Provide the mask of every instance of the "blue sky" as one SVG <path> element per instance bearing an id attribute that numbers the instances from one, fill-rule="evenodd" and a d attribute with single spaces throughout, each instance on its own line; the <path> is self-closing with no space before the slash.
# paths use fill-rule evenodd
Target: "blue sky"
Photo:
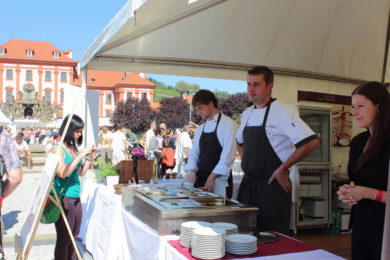
<path id="1" fill-rule="evenodd" d="M 69 49 L 73 49 L 73 59 L 80 61 L 85 51 L 103 29 L 128 0 L 114 0 L 110 1 L 104 0 L 73 0 L 61 1 L 37 0 L 33 1 L 29 0 L 17 0 L 9 1 L 1 1 L 0 16 L 0 45 L 11 39 L 17 39 L 43 41 L 48 41 L 60 50 L 65 51 Z M 188 83 L 197 83 L 200 87 L 213 91 L 217 89 L 221 91 L 226 91 L 230 93 L 246 92 L 246 83 L 242 81 L 238 81 L 198 78 L 194 77 L 180 77 L 164 75 L 148 74 L 151 77 L 170 85 L 174 86 L 178 81 L 183 80 Z"/>

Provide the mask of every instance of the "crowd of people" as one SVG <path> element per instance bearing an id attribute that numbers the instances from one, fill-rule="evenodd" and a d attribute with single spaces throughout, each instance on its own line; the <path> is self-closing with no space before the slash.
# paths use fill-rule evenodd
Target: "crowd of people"
<path id="1" fill-rule="evenodd" d="M 98 135 L 99 145 L 102 149 L 101 150 L 100 156 L 116 165 L 123 160 L 131 160 L 136 157 L 138 159 L 147 159 L 157 162 L 157 171 L 159 178 L 169 174 L 174 173 L 183 176 L 185 175 L 184 168 L 184 164 L 187 162 L 192 145 L 193 138 L 197 128 L 197 124 L 187 124 L 180 128 L 172 129 L 168 128 L 166 123 L 162 122 L 158 123 L 154 121 L 150 123 L 149 129 L 142 134 L 138 136 L 133 132 L 119 123 L 113 128 L 106 126 L 100 129 Z"/>
<path id="2" fill-rule="evenodd" d="M 240 186 L 237 199 L 244 204 L 258 207 L 260 213 L 257 217 L 257 231 L 273 231 L 288 234 L 290 222 L 292 187 L 289 177 L 289 168 L 301 160 L 320 145 L 318 137 L 300 117 L 297 112 L 282 102 L 270 96 L 274 87 L 273 73 L 268 67 L 260 66 L 247 71 L 247 90 L 251 105 L 245 110 L 239 128 L 232 120 L 219 111 L 217 99 L 213 93 L 207 90 L 200 90 L 193 96 L 192 105 L 203 121 L 202 125 L 188 124 L 179 129 L 170 129 L 165 122 L 151 122 L 149 128 L 139 137 L 121 124 L 116 124 L 115 129 L 102 128 L 99 133 L 99 147 L 91 147 L 81 150 L 79 146 L 83 140 L 84 121 L 74 114 L 68 129 L 65 133 L 66 116 L 59 131 L 44 129 L 20 129 L 10 136 L 7 131 L 0 129 L 0 163 L 5 162 L 5 169 L 8 177 L 1 186 L 0 207 L 3 197 L 10 195 L 22 179 L 20 159 L 26 160 L 27 167 L 31 167 L 31 155 L 27 145 L 36 143 L 48 145 L 48 151 L 55 152 L 61 157 L 56 170 L 54 186 L 58 193 L 65 185 L 67 187 L 62 202 L 70 228 L 75 237 L 79 234 L 82 212 L 80 201 L 80 177 L 91 167 L 91 161 L 98 155 L 117 164 L 122 160 L 138 158 L 151 160 L 157 162 L 159 178 L 175 173 L 185 176 L 194 186 L 224 196 L 231 197 L 232 187 L 232 178 L 231 171 L 237 151 L 243 160 L 241 165 L 245 174 Z M 357 87 L 352 94 L 352 104 L 353 114 L 359 126 L 368 130 L 355 137 L 351 143 L 348 171 L 350 181 L 338 191 L 339 199 L 352 206 L 351 227 L 353 227 L 352 240 L 352 259 L 380 259 L 385 215 L 385 207 L 387 192 L 390 146 L 390 99 L 388 90 L 380 82 L 370 82 Z M 57 235 L 55 259 L 75 259 L 75 253 L 62 217 L 55 224 Z M 62 146 L 57 145 L 60 136 L 65 136 Z"/>

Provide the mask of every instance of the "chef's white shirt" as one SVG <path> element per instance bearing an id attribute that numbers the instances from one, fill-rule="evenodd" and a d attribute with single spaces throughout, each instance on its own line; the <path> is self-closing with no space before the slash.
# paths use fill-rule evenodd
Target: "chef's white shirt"
<path id="1" fill-rule="evenodd" d="M 222 150 L 218 164 L 215 167 L 212 172 L 221 175 L 220 179 L 223 180 L 229 179 L 228 178 L 235 159 L 236 151 L 235 139 L 236 131 L 237 127 L 235 122 L 230 118 L 226 116 L 221 113 L 221 118 L 216 132 L 218 141 L 222 147 Z M 199 157 L 200 150 L 199 145 L 200 138 L 203 131 L 206 133 L 214 132 L 217 122 L 219 114 L 216 114 L 212 120 L 209 120 L 204 123 L 200 125 L 195 134 L 192 149 L 190 150 L 188 162 L 184 167 L 184 170 L 187 172 L 191 170 L 197 171 L 197 165 Z"/>
<path id="2" fill-rule="evenodd" d="M 315 137 L 315 133 L 310 128 L 299 116 L 297 110 L 278 100 L 274 100 L 271 105 L 266 124 L 266 134 L 271 145 L 281 161 L 283 162 L 287 160 L 294 151 L 294 150 Z M 255 108 L 254 105 L 244 111 L 242 117 L 241 124 L 237 132 L 236 139 L 238 144 L 243 144 L 243 131 L 245 126 L 262 126 L 264 117 L 266 110 L 266 106 L 262 108 Z M 260 146 L 259 150 L 263 148 Z"/>

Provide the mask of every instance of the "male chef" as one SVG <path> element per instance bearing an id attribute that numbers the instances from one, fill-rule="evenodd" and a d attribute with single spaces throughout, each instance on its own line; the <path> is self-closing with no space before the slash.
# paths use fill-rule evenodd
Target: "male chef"
<path id="1" fill-rule="evenodd" d="M 218 101 L 214 94 L 207 90 L 200 90 L 193 96 L 192 105 L 197 113 L 205 121 L 199 127 L 195 134 L 193 146 L 189 154 L 188 163 L 183 167 L 186 172 L 186 177 L 189 182 L 194 183 L 194 187 L 200 188 L 212 192 L 221 196 L 226 196 L 231 199 L 233 187 L 231 171 L 235 158 L 236 152 L 235 142 L 236 126 L 232 119 L 222 114 L 218 109 Z"/>
<path id="2" fill-rule="evenodd" d="M 237 199 L 244 204 L 258 207 L 257 226 L 258 231 L 276 231 L 281 233 L 288 234 L 289 230 L 291 203 L 291 184 L 288 169 L 293 165 L 301 160 L 321 144 L 316 135 L 302 120 L 296 111 L 280 101 L 270 97 L 273 86 L 273 72 L 265 66 L 258 66 L 248 71 L 247 78 L 247 90 L 250 101 L 254 104 L 243 112 L 241 124 L 237 132 L 236 138 L 238 151 L 242 159 L 242 168 L 245 174 L 240 186 Z"/>

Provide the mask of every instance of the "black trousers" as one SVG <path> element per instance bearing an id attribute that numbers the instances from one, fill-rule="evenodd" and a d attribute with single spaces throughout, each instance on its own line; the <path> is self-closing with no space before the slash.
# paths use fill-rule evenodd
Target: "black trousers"
<path id="1" fill-rule="evenodd" d="M 382 236 L 383 232 L 371 230 L 369 227 L 363 226 L 354 226 L 352 233 L 351 254 L 352 260 L 381 260 L 382 242 Z"/>
<path id="2" fill-rule="evenodd" d="M 55 224 L 57 234 L 57 238 L 54 255 L 55 255 L 55 260 L 72 260 L 76 259 L 76 254 L 67 229 L 61 215 L 59 219 Z M 82 216 L 82 206 L 79 198 L 63 197 L 62 206 L 65 212 L 66 217 L 73 234 L 73 237 L 77 237 L 79 233 L 81 224 Z"/>

